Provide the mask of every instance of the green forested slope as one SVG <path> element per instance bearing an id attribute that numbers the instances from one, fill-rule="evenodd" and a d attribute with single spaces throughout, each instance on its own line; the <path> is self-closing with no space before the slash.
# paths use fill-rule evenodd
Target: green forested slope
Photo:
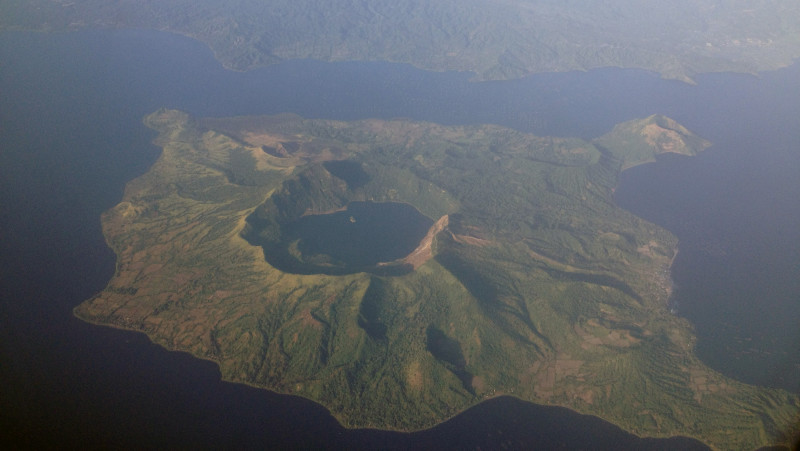
<path id="1" fill-rule="evenodd" d="M 621 168 L 669 143 L 692 154 L 707 144 L 667 118 L 658 116 L 621 125 L 595 143 L 574 139 L 538 137 L 495 126 L 447 127 L 423 122 L 367 120 L 349 123 L 287 116 L 196 120 L 176 111 L 162 110 L 147 117 L 146 123 L 158 131 L 163 154 L 148 173 L 128 184 L 123 201 L 103 215 L 103 232 L 118 258 L 117 272 L 105 290 L 76 308 L 75 314 L 88 321 L 143 331 L 159 344 L 218 362 L 223 378 L 307 397 L 324 405 L 346 426 L 412 430 L 430 427 L 487 398 L 504 394 L 537 403 L 563 406 L 601 417 L 642 436 L 691 435 L 719 449 L 749 449 L 788 441 L 800 412 L 798 397 L 785 391 L 748 386 L 711 371 L 693 355 L 694 336 L 687 321 L 668 313 L 669 269 L 677 244 L 672 234 L 615 206 L 610 195 Z M 362 200 L 406 202 L 434 221 L 424 258 L 414 260 L 414 269 L 394 276 L 365 271 L 339 275 L 285 273 L 267 263 L 268 244 L 282 241 L 280 224 L 306 214 L 323 214 Z M 360 167 L 368 177 L 351 184 L 325 169 L 328 162 L 341 160 Z"/>

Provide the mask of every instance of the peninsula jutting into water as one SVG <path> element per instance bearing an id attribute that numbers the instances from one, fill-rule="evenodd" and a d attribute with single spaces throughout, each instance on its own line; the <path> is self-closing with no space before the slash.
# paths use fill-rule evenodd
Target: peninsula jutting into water
<path id="1" fill-rule="evenodd" d="M 412 430 L 430 427 L 483 400 L 503 394 L 599 416 L 637 434 L 658 437 L 686 435 L 716 446 L 751 448 L 774 443 L 773 430 L 792 432 L 798 409 L 797 397 L 784 391 L 748 386 L 711 371 L 694 356 L 691 327 L 668 311 L 669 286 L 663 278 L 675 253 L 676 239 L 670 233 L 615 206 L 612 195 L 620 170 L 664 152 L 697 153 L 709 144 L 666 117 L 656 116 L 623 124 L 597 140 L 539 137 L 496 126 L 443 126 L 424 122 L 371 120 L 348 122 L 303 119 L 294 115 L 225 119 L 195 119 L 176 110 L 161 110 L 147 117 L 145 123 L 158 131 L 163 154 L 147 174 L 129 183 L 123 201 L 103 216 L 104 235 L 118 257 L 117 272 L 105 290 L 75 309 L 85 320 L 146 332 L 156 343 L 216 361 L 226 379 L 307 397 L 324 405 L 346 426 Z M 314 268 L 347 267 L 346 259 L 308 247 L 285 226 L 310 215 L 336 211 L 361 201 L 368 204 L 406 203 L 435 224 L 425 235 L 431 237 L 429 258 L 396 275 L 360 271 L 331 274 Z M 282 249 L 306 271 L 283 271 L 268 262 L 270 249 Z M 349 171 L 339 171 L 332 161 L 345 161 Z"/>

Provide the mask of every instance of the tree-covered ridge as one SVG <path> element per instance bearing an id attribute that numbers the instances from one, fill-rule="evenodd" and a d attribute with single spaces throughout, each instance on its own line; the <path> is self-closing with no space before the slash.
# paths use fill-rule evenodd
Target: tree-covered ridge
<path id="1" fill-rule="evenodd" d="M 118 258 L 117 271 L 105 290 L 76 308 L 75 314 L 88 321 L 143 331 L 157 343 L 217 362 L 225 379 L 307 397 L 324 405 L 346 426 L 412 430 L 430 427 L 488 398 L 505 394 L 541 404 L 558 405 L 604 418 L 635 434 L 658 437 L 683 435 L 697 438 L 717 448 L 746 449 L 788 441 L 800 412 L 800 400 L 785 391 L 747 386 L 712 371 L 695 358 L 690 324 L 668 312 L 669 268 L 677 243 L 672 234 L 615 206 L 610 194 L 631 150 L 617 153 L 610 146 L 617 140 L 633 142 L 655 123 L 668 135 L 679 127 L 663 116 L 628 124 L 594 143 L 577 139 L 538 137 L 496 126 L 443 126 L 424 122 L 368 120 L 348 123 L 292 116 L 195 120 L 178 111 L 163 110 L 146 117 L 145 123 L 158 131 L 163 153 L 148 173 L 129 183 L 121 203 L 103 215 L 103 231 Z M 265 240 L 281 240 L 278 224 L 306 215 L 336 211 L 355 201 L 406 202 L 435 222 L 429 235 L 430 256 L 411 271 L 387 275 L 365 272 L 338 275 L 285 273 L 266 263 L 264 247 L 247 241 L 255 234 Z M 346 162 L 367 175 L 348 178 L 330 162 Z M 705 143 L 687 131 L 681 143 L 693 152 L 701 150 Z"/>
<path id="2" fill-rule="evenodd" d="M 511 79 L 538 72 L 577 70 L 611 66 L 649 69 L 670 78 L 688 80 L 696 73 L 722 71 L 754 72 L 786 66 L 800 55 L 800 4 L 794 0 L 679 0 L 664 2 L 629 0 L 587 0 L 583 1 L 541 0 L 275 0 L 267 2 L 256 0 L 6 0 L 0 4 L 0 28 L 60 30 L 88 27 L 132 27 L 165 30 L 191 36 L 207 43 L 226 66 L 240 70 L 296 58 L 309 58 L 331 61 L 358 60 L 383 60 L 410 63 L 424 69 L 474 71 L 480 79 Z"/>

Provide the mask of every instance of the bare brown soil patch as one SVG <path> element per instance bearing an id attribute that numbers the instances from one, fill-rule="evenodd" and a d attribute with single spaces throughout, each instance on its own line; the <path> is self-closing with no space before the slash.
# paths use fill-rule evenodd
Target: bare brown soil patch
<path id="1" fill-rule="evenodd" d="M 476 392 L 478 393 L 482 393 L 486 391 L 486 385 L 485 381 L 482 377 L 478 376 L 473 376 L 472 380 L 471 381 L 471 385 Z"/>
<path id="2" fill-rule="evenodd" d="M 663 255 L 656 250 L 662 247 L 657 241 L 651 240 L 651 241 L 638 247 L 637 250 L 639 253 L 653 259 L 663 258 Z"/>
<path id="3" fill-rule="evenodd" d="M 647 144 L 657 148 L 659 152 L 664 152 L 687 153 L 686 145 L 684 143 L 680 134 L 676 131 L 663 128 L 656 124 L 649 124 L 643 128 L 642 133 L 646 140 Z"/>
<path id="4" fill-rule="evenodd" d="M 594 319 L 589 319 L 584 326 L 576 324 L 572 327 L 576 333 L 584 342 L 580 345 L 584 349 L 589 349 L 596 346 L 603 345 L 617 347 L 629 347 L 640 342 L 641 340 L 631 335 L 630 331 L 622 329 L 609 329 L 601 325 Z"/>
<path id="5" fill-rule="evenodd" d="M 321 328 L 321 323 L 312 316 L 310 308 L 305 308 L 299 315 L 301 322 L 304 326 L 308 326 L 316 328 Z"/>
<path id="6" fill-rule="evenodd" d="M 534 392 L 539 396 L 546 399 L 552 396 L 559 391 L 557 386 L 560 381 L 569 376 L 580 376 L 580 369 L 585 362 L 582 360 L 573 359 L 566 355 L 561 358 L 545 362 L 536 362 L 528 371 L 536 374 L 534 385 Z"/>
<path id="7" fill-rule="evenodd" d="M 736 391 L 717 375 L 710 372 L 703 368 L 683 368 L 689 375 L 690 380 L 689 385 L 694 393 L 693 397 L 698 403 L 701 402 L 704 396 L 722 393 L 731 393 Z"/>
<path id="8" fill-rule="evenodd" d="M 422 389 L 424 380 L 423 379 L 423 374 L 420 368 L 420 365 L 418 361 L 413 361 L 408 367 L 406 373 L 406 380 L 409 387 L 416 391 L 420 391 Z"/>

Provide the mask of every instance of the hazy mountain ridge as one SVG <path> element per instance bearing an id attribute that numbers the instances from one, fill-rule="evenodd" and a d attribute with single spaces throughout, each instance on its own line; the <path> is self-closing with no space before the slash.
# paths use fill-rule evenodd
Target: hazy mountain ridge
<path id="1" fill-rule="evenodd" d="M 645 2 L 630 0 L 597 0 L 578 2 L 503 0 L 395 0 L 275 1 L 267 3 L 256 0 L 90 0 L 69 2 L 61 0 L 9 0 L 0 5 L 0 28 L 19 28 L 57 31 L 90 27 L 129 27 L 165 30 L 191 36 L 208 44 L 219 60 L 229 68 L 246 69 L 295 58 L 311 58 L 329 61 L 374 60 L 406 62 L 425 69 L 474 71 L 479 79 L 511 79 L 538 72 L 578 70 L 614 66 L 653 70 L 668 78 L 688 80 L 696 73 L 722 71 L 754 72 L 784 67 L 800 56 L 800 4 L 791 0 L 731 1 L 709 0 L 684 0 L 668 2 Z"/>
<path id="2" fill-rule="evenodd" d="M 564 406 L 599 416 L 643 436 L 689 435 L 719 448 L 751 448 L 785 441 L 800 410 L 797 396 L 781 391 L 747 386 L 710 371 L 692 353 L 693 338 L 689 322 L 668 313 L 669 267 L 677 242 L 671 234 L 616 207 L 609 196 L 626 156 L 578 139 L 537 137 L 496 126 L 447 127 L 423 122 L 365 120 L 352 123 L 303 119 L 296 116 L 195 120 L 180 112 L 164 110 L 150 115 L 145 122 L 158 131 L 163 154 L 147 174 L 129 183 L 123 201 L 103 216 L 104 234 L 118 257 L 118 270 L 106 289 L 77 308 L 76 315 L 90 321 L 143 331 L 157 343 L 218 362 L 224 378 L 307 397 L 323 404 L 346 426 L 411 430 L 432 426 L 489 397 L 507 393 L 532 402 Z M 359 200 L 408 202 L 433 220 L 448 215 L 431 242 L 433 257 L 412 272 L 391 278 L 361 272 L 336 276 L 280 272 L 266 262 L 262 249 L 243 240 L 251 217 L 260 216 L 266 239 L 280 239 L 268 225 L 311 212 L 323 213 Z M 696 137 L 667 118 L 655 117 L 618 127 L 613 138 L 634 142 L 649 125 L 683 132 L 687 149 Z M 337 160 L 357 163 L 370 179 L 351 185 L 326 169 L 323 162 Z"/>

